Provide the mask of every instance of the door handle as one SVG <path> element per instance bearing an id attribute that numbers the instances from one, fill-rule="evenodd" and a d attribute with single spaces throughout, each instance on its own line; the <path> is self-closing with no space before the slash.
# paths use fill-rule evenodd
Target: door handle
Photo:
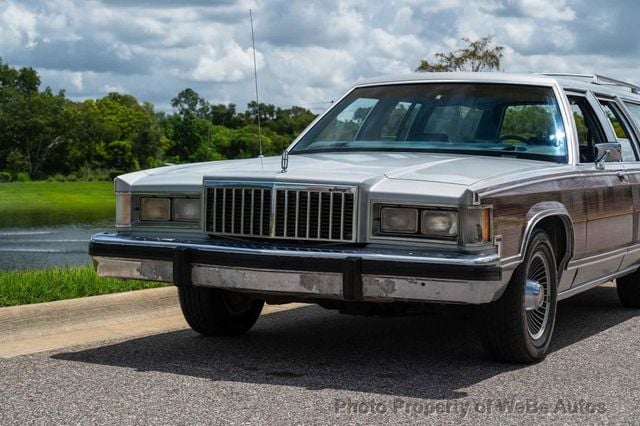
<path id="1" fill-rule="evenodd" d="M 617 173 L 617 177 L 618 177 L 620 181 L 623 181 L 627 179 L 627 173 L 625 171 L 621 170 L 620 169 Z"/>

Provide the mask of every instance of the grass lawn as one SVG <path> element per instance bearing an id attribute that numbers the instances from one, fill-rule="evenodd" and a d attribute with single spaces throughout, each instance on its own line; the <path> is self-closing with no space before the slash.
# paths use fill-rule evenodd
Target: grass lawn
<path id="1" fill-rule="evenodd" d="M 131 280 L 122 280 L 102 278 L 98 277 L 91 265 L 81 267 L 71 267 L 24 271 L 0 271 L 0 307 L 37 303 L 66 299 L 120 292 L 150 288 L 161 287 L 165 285 L 161 283 Z"/>
<path id="2" fill-rule="evenodd" d="M 113 222 L 115 218 L 115 200 L 112 182 L 27 182 L 23 183 L 0 183 L 0 228 L 13 227 L 24 227 L 81 223 Z"/>

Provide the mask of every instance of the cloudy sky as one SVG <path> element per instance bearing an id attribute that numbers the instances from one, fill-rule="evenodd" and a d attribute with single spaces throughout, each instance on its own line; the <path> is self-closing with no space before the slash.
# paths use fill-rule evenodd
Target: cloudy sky
<path id="1" fill-rule="evenodd" d="M 640 24 L 640 2 L 633 0 L 606 1 L 584 0 L 186 0 L 0 0 L 0 58 L 14 66 L 32 66 L 38 70 L 45 85 L 64 90 L 74 99 L 103 96 L 110 91 L 126 92 L 156 105 L 158 109 L 169 110 L 169 102 L 182 88 L 191 87 L 215 104 L 233 102 L 242 107 L 254 96 L 249 9 L 253 9 L 261 101 L 281 106 L 302 105 L 319 112 L 357 80 L 382 74 L 411 72 L 423 57 L 431 59 L 435 52 L 452 50 L 461 47 L 460 37 L 478 38 L 493 33 L 497 43 L 505 46 L 504 70 L 513 72 L 548 71 L 588 73 L 597 72 L 640 83 Z"/>

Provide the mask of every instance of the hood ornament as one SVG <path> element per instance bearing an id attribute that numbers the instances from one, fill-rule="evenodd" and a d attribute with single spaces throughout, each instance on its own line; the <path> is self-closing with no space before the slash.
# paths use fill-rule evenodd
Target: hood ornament
<path id="1" fill-rule="evenodd" d="M 281 157 L 281 173 L 286 173 L 288 168 L 288 164 L 289 160 L 288 159 L 289 155 L 287 150 L 284 150 Z"/>

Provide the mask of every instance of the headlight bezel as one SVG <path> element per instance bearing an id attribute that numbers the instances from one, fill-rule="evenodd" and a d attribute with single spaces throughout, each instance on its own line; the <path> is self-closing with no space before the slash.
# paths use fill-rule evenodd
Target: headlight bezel
<path id="1" fill-rule="evenodd" d="M 152 228 L 156 227 L 163 228 L 190 229 L 200 229 L 202 221 L 202 205 L 200 193 L 180 193 L 116 192 L 117 205 L 116 212 L 116 226 L 119 228 Z M 155 219 L 145 218 L 142 211 L 144 199 L 169 199 L 169 217 Z M 198 218 L 186 219 L 187 218 L 176 217 L 174 205 L 176 200 L 182 200 L 184 199 L 193 200 L 198 202 Z"/>
<path id="2" fill-rule="evenodd" d="M 470 247 L 483 247 L 493 243 L 493 207 L 489 205 L 478 205 L 468 206 L 423 204 L 407 202 L 381 201 L 371 201 L 369 208 L 369 240 L 374 241 L 379 240 L 393 242 L 430 242 Z M 382 213 L 382 208 L 405 208 L 418 210 L 419 218 L 418 231 L 414 233 L 384 232 L 381 227 Z M 428 212 L 437 214 L 456 216 L 455 226 L 457 227 L 455 234 L 447 235 L 424 234 L 422 222 L 423 212 Z M 482 227 L 481 238 L 471 239 L 467 226 L 474 226 L 473 217 L 480 217 L 482 221 Z"/>

